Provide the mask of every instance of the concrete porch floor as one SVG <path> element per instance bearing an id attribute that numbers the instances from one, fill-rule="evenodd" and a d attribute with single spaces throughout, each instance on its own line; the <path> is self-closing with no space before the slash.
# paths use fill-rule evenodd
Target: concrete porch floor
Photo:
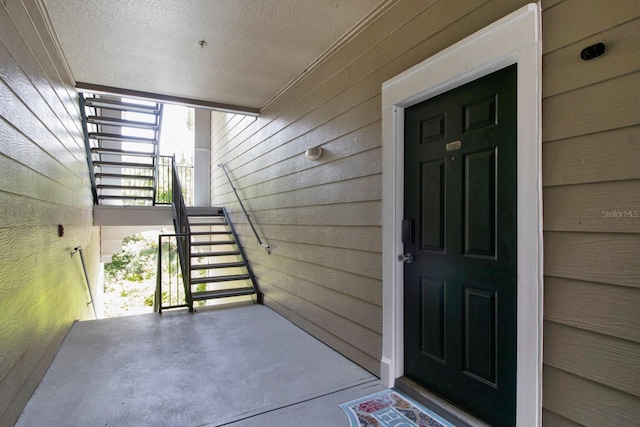
<path id="1" fill-rule="evenodd" d="M 265 306 L 253 305 L 195 312 L 171 312 L 75 323 L 63 343 L 52 364 L 19 419 L 17 426 L 276 426 L 349 426 L 348 418 L 337 405 L 384 389 L 378 378 L 337 353 Z"/>

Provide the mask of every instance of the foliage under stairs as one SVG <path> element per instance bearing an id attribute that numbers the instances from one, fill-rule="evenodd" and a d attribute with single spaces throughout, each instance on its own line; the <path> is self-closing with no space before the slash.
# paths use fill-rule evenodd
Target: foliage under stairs
<path id="1" fill-rule="evenodd" d="M 80 108 L 83 120 L 83 127 L 94 200 L 94 204 L 123 205 L 155 205 L 157 184 L 158 146 L 162 116 L 162 103 L 128 100 L 113 96 L 101 95 L 92 95 L 80 93 Z"/>

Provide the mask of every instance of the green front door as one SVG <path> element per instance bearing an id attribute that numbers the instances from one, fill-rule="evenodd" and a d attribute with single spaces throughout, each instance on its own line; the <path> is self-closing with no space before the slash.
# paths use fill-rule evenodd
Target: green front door
<path id="1" fill-rule="evenodd" d="M 404 301 L 405 313 L 405 375 L 416 380 L 432 391 L 493 425 L 515 426 L 516 376 L 516 315 L 517 311 L 516 266 L 516 178 L 516 69 L 514 65 L 409 108 L 405 110 L 405 195 L 403 236 L 405 252 L 414 258 L 405 265 Z"/>

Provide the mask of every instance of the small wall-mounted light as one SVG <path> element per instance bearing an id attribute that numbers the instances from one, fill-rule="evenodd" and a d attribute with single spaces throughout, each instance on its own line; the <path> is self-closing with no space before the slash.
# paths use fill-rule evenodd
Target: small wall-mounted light
<path id="1" fill-rule="evenodd" d="M 200 47 L 202 48 L 206 47 L 208 43 L 203 39 L 197 42 Z"/>
<path id="2" fill-rule="evenodd" d="M 64 235 L 64 226 L 60 224 L 57 227 L 59 237 L 63 237 Z"/>
<path id="3" fill-rule="evenodd" d="M 321 147 L 314 147 L 307 150 L 306 149 L 305 156 L 306 158 L 313 161 L 319 159 L 322 155 L 323 151 Z"/>
<path id="4" fill-rule="evenodd" d="M 605 44 L 600 42 L 600 43 L 595 44 L 587 47 L 582 50 L 580 55 L 581 59 L 585 60 L 590 60 L 600 56 L 604 54 L 606 50 Z"/>

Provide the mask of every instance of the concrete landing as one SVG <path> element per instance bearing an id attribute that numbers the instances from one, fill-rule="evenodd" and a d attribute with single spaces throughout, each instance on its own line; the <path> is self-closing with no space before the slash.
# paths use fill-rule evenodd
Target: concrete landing
<path id="1" fill-rule="evenodd" d="M 18 421 L 17 426 L 146 426 L 349 426 L 347 417 L 337 405 L 384 389 L 377 378 L 312 337 L 265 306 L 253 305 L 194 313 L 176 312 L 75 323 L 48 371 Z"/>

